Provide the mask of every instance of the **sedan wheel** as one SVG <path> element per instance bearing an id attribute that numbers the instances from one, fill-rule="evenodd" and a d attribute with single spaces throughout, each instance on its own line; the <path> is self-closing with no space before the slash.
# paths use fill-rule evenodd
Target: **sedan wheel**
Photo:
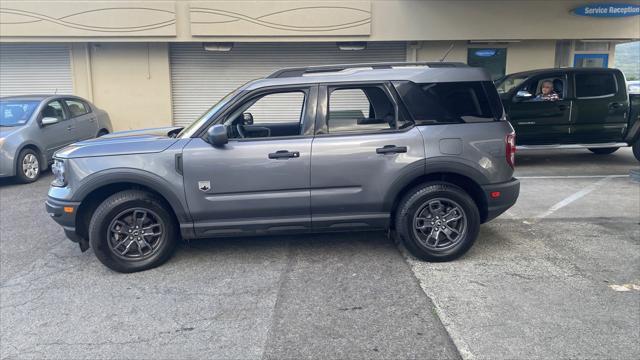
<path id="1" fill-rule="evenodd" d="M 25 176 L 30 179 L 34 179 L 38 177 L 39 171 L 39 163 L 37 157 L 33 154 L 29 153 L 23 158 L 22 165 L 22 169 Z"/>
<path id="2" fill-rule="evenodd" d="M 40 169 L 39 156 L 34 150 L 30 149 L 23 149 L 19 154 L 17 158 L 16 175 L 19 181 L 25 183 L 29 183 L 33 182 L 37 180 L 40 174 Z"/>

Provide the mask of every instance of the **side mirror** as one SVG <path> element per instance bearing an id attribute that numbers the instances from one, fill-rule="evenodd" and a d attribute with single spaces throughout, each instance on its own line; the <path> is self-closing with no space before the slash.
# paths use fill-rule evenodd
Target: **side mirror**
<path id="1" fill-rule="evenodd" d="M 50 117 L 44 117 L 41 121 L 42 125 L 45 126 L 55 124 L 59 122 L 59 120 L 58 118 Z"/>
<path id="2" fill-rule="evenodd" d="M 219 147 L 223 146 L 228 143 L 228 138 L 226 126 L 221 124 L 217 124 L 212 126 L 208 129 L 207 134 L 208 142 L 215 147 Z"/>
<path id="3" fill-rule="evenodd" d="M 248 112 L 242 114 L 243 118 L 243 125 L 253 125 L 254 122 L 252 114 Z"/>
<path id="4" fill-rule="evenodd" d="M 524 99 L 528 99 L 532 97 L 533 97 L 533 95 L 527 91 L 521 90 L 516 93 L 516 98 L 521 100 Z"/>

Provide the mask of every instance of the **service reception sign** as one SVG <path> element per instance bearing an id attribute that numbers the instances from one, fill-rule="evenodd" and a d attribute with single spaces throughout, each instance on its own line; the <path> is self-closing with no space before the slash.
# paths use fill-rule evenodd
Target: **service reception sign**
<path id="1" fill-rule="evenodd" d="M 574 14 L 582 16 L 597 17 L 623 17 L 640 15 L 640 5 L 616 3 L 595 3 L 582 6 L 572 10 Z"/>

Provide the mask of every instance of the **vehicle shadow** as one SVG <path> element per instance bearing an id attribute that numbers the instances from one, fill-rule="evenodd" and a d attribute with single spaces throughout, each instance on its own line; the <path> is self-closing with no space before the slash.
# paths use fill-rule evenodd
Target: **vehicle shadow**
<path id="1" fill-rule="evenodd" d="M 1 178 L 0 179 L 0 187 L 10 186 L 15 185 L 27 185 L 29 184 L 24 184 L 19 181 L 18 181 L 17 177 L 3 177 Z M 36 182 L 36 183 L 44 181 L 48 183 L 52 180 L 47 178 L 51 175 L 49 168 L 41 173 L 40 177 Z"/>
<path id="2" fill-rule="evenodd" d="M 630 170 L 639 168 L 640 164 L 633 155 L 630 148 L 623 148 L 612 154 L 604 155 L 594 154 L 585 149 L 569 150 L 522 150 L 517 152 L 516 159 L 516 177 L 520 176 L 533 175 L 609 175 L 628 174 Z"/>

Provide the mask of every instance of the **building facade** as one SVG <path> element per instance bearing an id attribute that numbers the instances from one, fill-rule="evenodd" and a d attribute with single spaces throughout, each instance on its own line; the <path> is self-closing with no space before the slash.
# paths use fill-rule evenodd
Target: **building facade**
<path id="1" fill-rule="evenodd" d="M 553 1 L 394 0 L 206 1 L 89 1 L 17 1 L 3 0 L 0 6 L 0 96 L 33 93 L 72 93 L 86 98 L 108 111 L 117 130 L 190 123 L 228 92 L 248 81 L 265 75 L 281 67 L 361 62 L 404 61 L 458 61 L 485 67 L 496 77 L 523 70 L 563 66 L 613 66 L 615 44 L 640 39 L 640 15 L 632 13 L 615 16 L 589 16 L 600 4 L 583 0 Z M 628 1 L 629 12 L 639 6 L 640 1 Z"/>

